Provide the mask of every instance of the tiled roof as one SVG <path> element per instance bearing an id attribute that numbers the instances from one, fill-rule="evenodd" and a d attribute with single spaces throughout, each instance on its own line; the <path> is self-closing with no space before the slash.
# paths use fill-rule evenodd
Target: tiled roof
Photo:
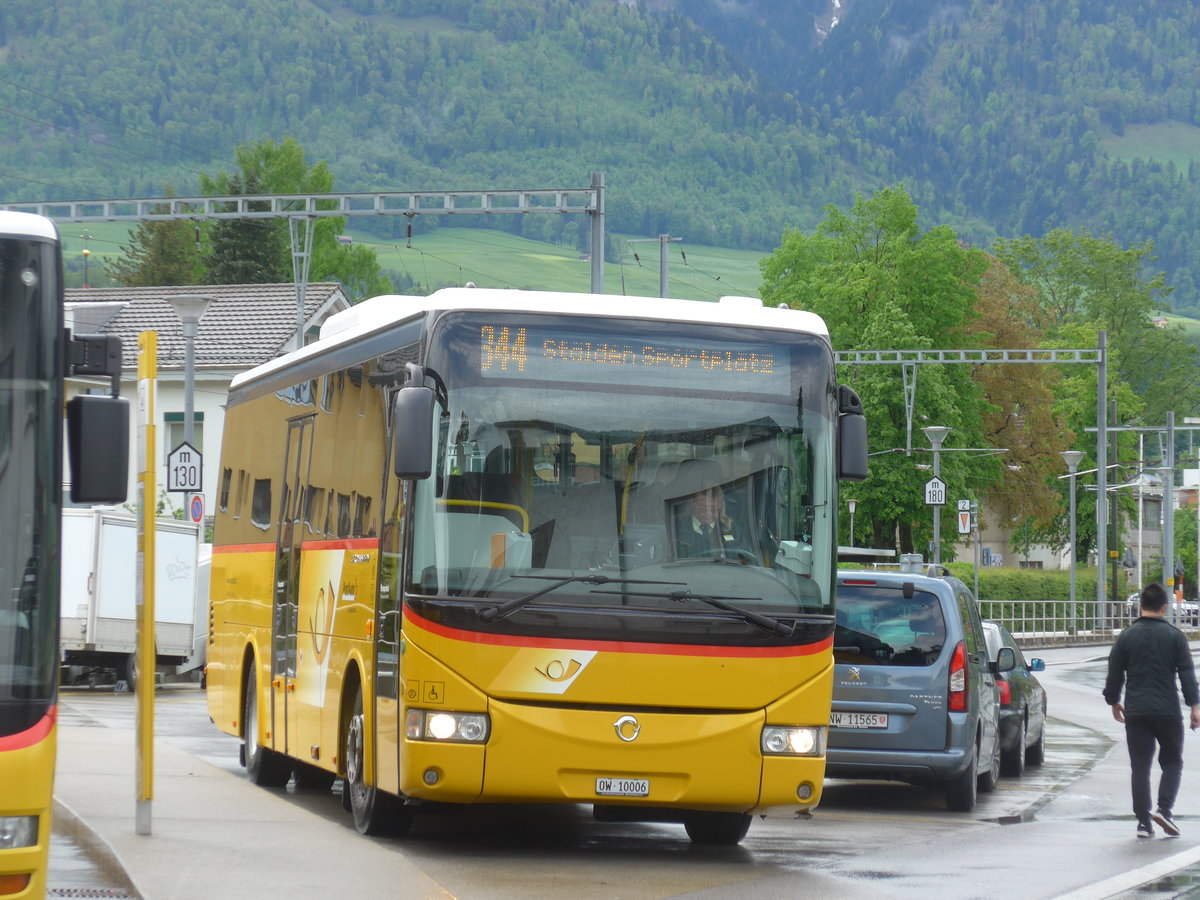
<path id="1" fill-rule="evenodd" d="M 159 369 L 183 368 L 185 344 L 181 321 L 166 299 L 174 295 L 197 294 L 214 298 L 199 323 L 194 349 L 196 368 L 223 367 L 249 368 L 274 358 L 293 348 L 296 329 L 296 289 L 293 283 L 274 284 L 181 286 L 132 288 L 66 289 L 66 302 L 79 305 L 79 316 L 87 317 L 86 304 L 119 302 L 127 304 L 99 330 L 122 338 L 124 369 L 136 369 L 138 335 L 143 331 L 157 331 L 158 365 Z M 321 323 L 329 314 L 349 307 L 349 302 L 337 283 L 309 283 L 305 294 L 306 330 Z"/>

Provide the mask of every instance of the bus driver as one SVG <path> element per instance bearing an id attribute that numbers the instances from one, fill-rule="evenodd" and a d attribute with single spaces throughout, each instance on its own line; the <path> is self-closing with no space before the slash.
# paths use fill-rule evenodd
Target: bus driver
<path id="1" fill-rule="evenodd" d="M 720 472 L 715 464 L 696 460 L 685 466 L 676 481 L 681 488 L 695 487 L 686 497 L 683 514 L 676 519 L 676 558 L 702 557 L 713 558 L 726 557 L 733 558 L 739 555 L 737 551 L 745 552 L 746 545 L 741 531 L 731 517 L 725 514 L 724 495 L 720 482 Z"/>

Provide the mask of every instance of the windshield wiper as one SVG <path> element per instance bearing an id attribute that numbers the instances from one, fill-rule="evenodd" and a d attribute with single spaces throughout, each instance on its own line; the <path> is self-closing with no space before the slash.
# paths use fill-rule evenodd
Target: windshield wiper
<path id="1" fill-rule="evenodd" d="M 728 602 L 732 600 L 743 601 L 762 601 L 757 597 L 724 596 L 697 594 L 689 590 L 679 590 L 665 594 L 645 593 L 631 593 L 631 596 L 667 598 L 679 602 L 686 600 L 696 600 L 710 605 L 714 607 L 743 617 L 746 621 L 759 627 L 768 632 L 782 636 L 791 636 L 795 629 L 794 623 L 789 625 L 777 619 L 760 614 Z"/>
<path id="2" fill-rule="evenodd" d="M 548 593 L 568 584 L 575 583 L 582 583 L 598 585 L 613 584 L 643 584 L 676 585 L 682 582 L 676 582 L 612 578 L 602 575 L 590 574 L 560 578 L 545 576 L 530 575 L 518 577 L 534 579 L 553 579 L 553 583 L 541 589 L 511 599 L 499 605 L 478 610 L 479 618 L 489 622 L 507 615 Z"/>

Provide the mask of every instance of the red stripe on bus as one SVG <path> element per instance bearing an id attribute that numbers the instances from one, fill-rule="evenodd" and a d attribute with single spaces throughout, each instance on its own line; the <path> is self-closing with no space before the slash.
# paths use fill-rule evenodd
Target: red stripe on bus
<path id="1" fill-rule="evenodd" d="M 47 714 L 33 726 L 21 732 L 0 738 L 0 753 L 14 751 L 27 748 L 45 741 L 53 730 L 57 716 L 57 706 L 51 706 Z"/>
<path id="2" fill-rule="evenodd" d="M 366 550 L 377 549 L 379 544 L 379 538 L 363 538 L 359 539 L 343 539 L 303 541 L 300 548 L 305 551 L 314 550 Z"/>
<path id="3" fill-rule="evenodd" d="M 308 541 L 302 542 L 301 547 L 302 551 L 329 550 L 364 550 L 377 549 L 379 543 L 378 538 L 363 538 L 361 539 L 341 539 Z M 274 541 L 265 543 L 247 544 L 214 545 L 213 552 L 238 553 L 267 552 L 275 553 L 277 545 Z"/>
<path id="4" fill-rule="evenodd" d="M 274 542 L 268 543 L 246 544 L 213 545 L 212 553 L 240 553 L 263 552 L 274 552 L 276 547 Z"/>
<path id="5" fill-rule="evenodd" d="M 614 652 L 661 655 L 742 658 L 783 658 L 821 653 L 832 647 L 832 636 L 812 643 L 782 647 L 743 647 L 632 642 L 545 638 L 480 633 L 451 628 L 434 623 L 416 613 L 405 603 L 403 617 L 423 629 L 443 637 L 470 643 L 502 646 L 556 649 L 591 650 L 599 652 Z"/>

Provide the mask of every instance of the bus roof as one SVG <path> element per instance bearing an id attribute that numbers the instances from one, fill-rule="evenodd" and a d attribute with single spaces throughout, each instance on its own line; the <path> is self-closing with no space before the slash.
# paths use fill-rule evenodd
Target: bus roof
<path id="1" fill-rule="evenodd" d="M 716 302 L 648 297 L 465 287 L 441 289 L 427 296 L 382 295 L 364 301 L 329 318 L 322 326 L 319 341 L 263 364 L 234 378 L 231 389 L 329 349 L 349 344 L 404 321 L 412 320 L 432 311 L 489 310 L 593 316 L 612 319 L 722 324 L 777 329 L 829 338 L 824 320 L 810 312 L 765 307 L 758 297 L 725 296 Z"/>
<path id="2" fill-rule="evenodd" d="M 15 236 L 37 238 L 53 241 L 58 241 L 58 233 L 56 227 L 50 219 L 34 214 L 14 211 L 0 210 L 0 235 L 11 237 Z"/>

